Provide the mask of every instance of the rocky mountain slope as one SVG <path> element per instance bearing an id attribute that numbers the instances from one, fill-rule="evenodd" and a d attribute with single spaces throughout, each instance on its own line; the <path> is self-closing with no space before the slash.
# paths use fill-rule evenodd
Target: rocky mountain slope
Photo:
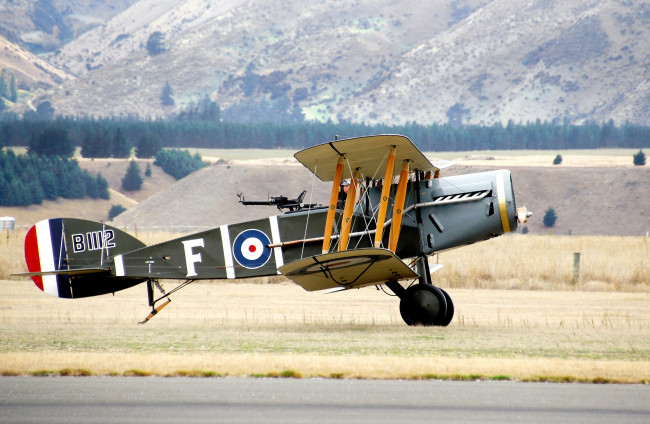
<path id="1" fill-rule="evenodd" d="M 28 51 L 0 36 L 0 69 L 10 72 L 15 76 L 17 83 L 19 89 L 33 91 L 55 87 L 72 77 L 71 75 L 55 67 Z"/>
<path id="2" fill-rule="evenodd" d="M 623 0 L 583 1 L 453 0 L 413 1 L 358 0 L 354 2 L 290 0 L 280 3 L 269 0 L 227 0 L 216 4 L 208 0 L 139 0 L 101 25 L 82 34 L 45 57 L 52 64 L 77 76 L 33 100 L 51 102 L 58 114 L 108 116 L 131 115 L 169 117 L 207 96 L 220 105 L 227 120 L 267 120 L 332 119 L 395 124 L 415 121 L 420 123 L 441 122 L 467 123 L 522 122 L 536 119 L 581 122 L 586 120 L 647 123 L 650 117 L 650 46 L 650 4 Z M 173 91 L 174 106 L 163 106 L 160 96 L 167 82 Z M 159 49 L 154 55 L 146 49 L 151 36 L 159 31 Z"/>

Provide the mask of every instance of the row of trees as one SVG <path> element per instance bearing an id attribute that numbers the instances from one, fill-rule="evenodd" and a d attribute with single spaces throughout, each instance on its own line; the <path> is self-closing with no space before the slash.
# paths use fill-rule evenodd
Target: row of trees
<path id="1" fill-rule="evenodd" d="M 39 121 L 9 118 L 0 121 L 0 146 L 27 146 L 49 128 L 56 127 L 64 130 L 74 146 L 81 146 L 83 155 L 89 157 L 121 156 L 127 153 L 129 146 L 135 147 L 137 157 L 152 157 L 161 146 L 181 148 L 280 148 L 299 149 L 332 140 L 337 135 L 343 138 L 368 135 L 393 133 L 406 135 L 423 151 L 510 150 L 527 149 L 542 149 L 644 148 L 650 146 L 650 127 L 633 124 L 615 126 L 613 121 L 604 124 L 588 123 L 583 125 L 557 124 L 538 121 L 534 123 L 484 126 L 453 126 L 449 124 L 434 124 L 427 126 L 416 124 L 396 126 L 342 123 L 252 124 L 196 119 L 201 116 L 213 116 L 218 113 L 218 109 L 196 108 L 182 115 L 183 119 L 147 121 L 132 119 L 84 119 L 60 118 L 53 121 L 45 120 Z M 148 144 L 152 146 L 149 150 L 141 146 Z"/>
<path id="2" fill-rule="evenodd" d="M 101 174 L 95 176 L 85 170 L 81 169 L 76 161 L 59 156 L 42 156 L 33 154 L 23 155 L 17 155 L 12 151 L 6 152 L 0 149 L 0 206 L 26 206 L 32 204 L 40 204 L 44 200 L 55 200 L 60 197 L 71 199 L 77 199 L 85 197 L 109 199 L 108 182 Z"/>

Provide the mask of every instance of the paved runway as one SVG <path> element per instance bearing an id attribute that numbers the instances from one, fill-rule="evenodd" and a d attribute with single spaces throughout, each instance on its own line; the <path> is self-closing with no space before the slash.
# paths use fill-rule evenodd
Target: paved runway
<path id="1" fill-rule="evenodd" d="M 337 380 L 302 379 L 109 377 L 0 377 L 0 423 L 165 423 L 262 422 L 294 423 L 355 422 L 383 423 L 406 422 L 448 422 L 461 423 L 510 422 L 633 423 L 650 423 L 650 386 L 631 385 L 546 384 L 542 383 L 489 382 Z"/>

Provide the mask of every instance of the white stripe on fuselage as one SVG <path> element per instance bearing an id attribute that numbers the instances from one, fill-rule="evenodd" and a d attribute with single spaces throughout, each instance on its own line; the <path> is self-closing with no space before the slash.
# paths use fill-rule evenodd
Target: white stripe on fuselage
<path id="1" fill-rule="evenodd" d="M 125 276 L 125 272 L 123 260 L 123 255 L 118 255 L 114 257 L 115 267 L 115 275 L 120 277 Z"/>
<path id="2" fill-rule="evenodd" d="M 228 279 L 235 279 L 235 272 L 232 251 L 229 234 L 228 227 L 227 225 L 223 225 L 219 227 L 221 232 L 222 243 L 224 254 L 224 258 L 226 270 L 226 275 Z"/>
<path id="3" fill-rule="evenodd" d="M 269 217 L 272 239 L 272 243 L 275 245 L 280 245 L 281 241 L 278 223 L 278 219 L 277 214 Z M 283 255 L 282 252 L 282 248 L 278 246 L 273 248 L 275 259 L 276 264 L 276 268 L 280 269 L 279 268 L 284 265 Z M 277 274 L 282 274 L 278 269 Z"/>
<path id="4" fill-rule="evenodd" d="M 40 266 L 41 272 L 55 271 L 54 252 L 53 252 L 49 220 L 44 220 L 36 223 L 36 231 L 39 255 Z M 54 296 L 59 296 L 57 280 L 57 275 L 43 275 L 42 278 L 44 292 Z"/>

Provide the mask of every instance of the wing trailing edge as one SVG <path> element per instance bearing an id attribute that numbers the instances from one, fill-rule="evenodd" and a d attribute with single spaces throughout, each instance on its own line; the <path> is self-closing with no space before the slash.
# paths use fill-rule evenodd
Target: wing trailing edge
<path id="1" fill-rule="evenodd" d="M 290 279 L 308 291 L 313 291 L 340 288 L 348 289 L 380 284 L 390 281 L 419 278 L 417 274 L 390 250 L 378 248 L 365 248 L 363 249 L 349 250 L 318 255 L 292 262 L 279 268 L 283 275 Z"/>

